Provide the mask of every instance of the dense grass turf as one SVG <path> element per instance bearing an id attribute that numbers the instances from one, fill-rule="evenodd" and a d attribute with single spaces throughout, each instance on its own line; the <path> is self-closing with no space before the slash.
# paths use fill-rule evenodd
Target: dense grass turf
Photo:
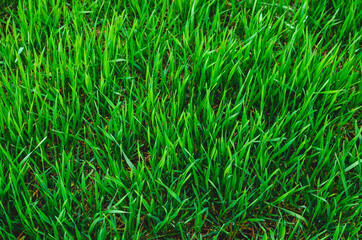
<path id="1" fill-rule="evenodd" d="M 362 57 L 362 2 L 358 0 L 303 1 L 243 0 L 130 0 L 126 1 L 94 0 L 5 0 L 1 4 L 0 64 L 0 239 L 300 239 L 357 239 L 362 237 L 362 84 L 361 79 Z"/>

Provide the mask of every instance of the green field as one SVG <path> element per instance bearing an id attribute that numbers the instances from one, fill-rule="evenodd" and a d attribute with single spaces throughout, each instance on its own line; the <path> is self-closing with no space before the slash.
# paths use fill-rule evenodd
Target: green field
<path id="1" fill-rule="evenodd" d="M 356 0 L 58 0 L 0 0 L 0 239 L 8 240 L 49 239 L 194 239 L 362 239 L 362 0 Z"/>

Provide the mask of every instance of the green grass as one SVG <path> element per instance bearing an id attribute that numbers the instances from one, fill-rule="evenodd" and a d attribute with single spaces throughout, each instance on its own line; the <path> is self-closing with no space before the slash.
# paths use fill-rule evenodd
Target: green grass
<path id="1" fill-rule="evenodd" d="M 362 29 L 362 2 L 358 0 L 303 1 L 279 0 L 160 0 L 61 0 L 1 0 L 0 10 L 0 239 L 282 239 L 362 239 Z"/>

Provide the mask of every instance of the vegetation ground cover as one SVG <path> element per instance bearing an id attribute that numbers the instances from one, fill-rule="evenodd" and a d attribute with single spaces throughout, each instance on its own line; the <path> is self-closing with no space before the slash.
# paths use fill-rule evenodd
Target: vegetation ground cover
<path id="1" fill-rule="evenodd" d="M 3 0 L 0 9 L 0 239 L 360 239 L 362 232 L 362 93 L 361 71 L 362 65 L 362 4 L 360 0 L 302 1 L 282 0 L 67 0 Z"/>

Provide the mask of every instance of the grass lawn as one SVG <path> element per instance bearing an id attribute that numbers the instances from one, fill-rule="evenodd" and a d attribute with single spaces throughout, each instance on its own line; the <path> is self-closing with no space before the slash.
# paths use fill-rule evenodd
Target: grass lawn
<path id="1" fill-rule="evenodd" d="M 98 0 L 0 0 L 0 239 L 8 240 L 49 239 L 193 239 L 362 239 L 362 0 Z"/>

